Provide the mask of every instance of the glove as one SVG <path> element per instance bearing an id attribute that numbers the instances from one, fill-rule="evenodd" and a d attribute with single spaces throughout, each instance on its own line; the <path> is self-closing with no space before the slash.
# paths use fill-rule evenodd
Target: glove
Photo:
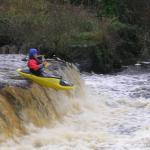
<path id="1" fill-rule="evenodd" d="M 43 62 L 44 67 L 47 68 L 48 68 L 49 64 L 48 62 Z"/>

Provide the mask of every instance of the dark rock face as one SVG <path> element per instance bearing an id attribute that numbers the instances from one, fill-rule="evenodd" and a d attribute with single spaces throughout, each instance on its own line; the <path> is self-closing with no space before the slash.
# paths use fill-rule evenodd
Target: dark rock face
<path id="1" fill-rule="evenodd" d="M 82 71 L 90 72 L 92 70 L 94 57 L 95 55 L 94 56 L 96 46 L 88 46 L 84 45 L 86 46 L 75 46 L 70 48 L 69 57 L 69 58 L 71 61 L 72 62 L 76 64 L 78 68 Z"/>

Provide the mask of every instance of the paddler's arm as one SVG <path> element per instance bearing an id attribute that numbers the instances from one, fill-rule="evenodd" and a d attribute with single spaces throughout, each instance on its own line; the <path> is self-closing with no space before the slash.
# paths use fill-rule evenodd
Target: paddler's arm
<path id="1" fill-rule="evenodd" d="M 43 61 L 39 59 L 36 57 L 35 56 L 36 61 L 40 64 L 44 63 L 43 62 Z"/>

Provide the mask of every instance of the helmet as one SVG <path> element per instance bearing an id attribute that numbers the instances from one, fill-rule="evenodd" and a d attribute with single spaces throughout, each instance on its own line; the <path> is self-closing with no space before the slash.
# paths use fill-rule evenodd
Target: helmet
<path id="1" fill-rule="evenodd" d="M 30 48 L 29 51 L 29 55 L 30 59 L 31 57 L 35 57 L 33 56 L 38 54 L 38 53 L 37 49 L 33 48 Z"/>

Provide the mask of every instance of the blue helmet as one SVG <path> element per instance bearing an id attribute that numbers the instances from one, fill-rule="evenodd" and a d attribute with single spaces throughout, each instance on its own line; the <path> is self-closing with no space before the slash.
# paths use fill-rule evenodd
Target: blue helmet
<path id="1" fill-rule="evenodd" d="M 29 51 L 29 56 L 30 58 L 33 57 L 33 56 L 38 54 L 38 53 L 37 49 L 33 48 L 30 48 Z"/>

